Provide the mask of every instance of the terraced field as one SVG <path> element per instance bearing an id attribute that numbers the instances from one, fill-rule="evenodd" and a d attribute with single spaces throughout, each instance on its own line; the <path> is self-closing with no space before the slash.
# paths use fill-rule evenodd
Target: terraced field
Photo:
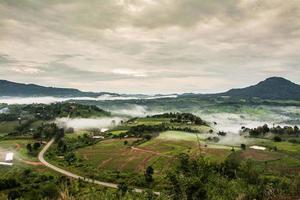
<path id="1" fill-rule="evenodd" d="M 199 151 L 196 134 L 173 131 L 168 131 L 163 133 L 162 133 L 157 137 L 149 141 L 137 146 L 129 146 L 134 142 L 138 140 L 137 138 L 123 139 L 111 139 L 100 142 L 98 144 L 77 150 L 76 153 L 82 160 L 98 169 L 112 170 L 143 173 L 147 166 L 153 166 L 156 170 L 156 172 L 161 173 L 169 168 L 178 159 L 175 157 L 182 153 L 187 153 L 193 155 L 197 155 Z M 213 159 L 223 161 L 230 153 L 231 147 L 216 145 L 204 144 L 203 140 L 201 143 L 201 154 L 208 155 Z M 127 146 L 123 143 L 127 141 Z"/>
<path id="2" fill-rule="evenodd" d="M 79 157 L 89 164 L 99 169 L 113 170 L 135 172 L 143 172 L 147 166 L 151 165 L 155 162 L 163 162 L 162 166 L 172 160 L 172 156 L 166 155 L 165 152 L 161 151 L 158 148 L 156 151 L 151 149 L 135 147 L 131 147 L 123 143 L 127 140 L 129 144 L 137 140 L 137 139 L 132 138 L 130 139 L 112 139 L 101 142 L 93 146 L 88 147 L 79 149 L 76 153 Z M 162 171 L 164 168 L 157 168 L 157 170 Z"/>

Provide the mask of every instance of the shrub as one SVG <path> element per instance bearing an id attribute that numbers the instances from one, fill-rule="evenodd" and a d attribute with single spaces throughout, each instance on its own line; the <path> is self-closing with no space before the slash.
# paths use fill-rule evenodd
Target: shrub
<path id="1" fill-rule="evenodd" d="M 276 142 L 281 142 L 282 140 L 282 138 L 278 136 L 276 136 L 272 139 Z"/>

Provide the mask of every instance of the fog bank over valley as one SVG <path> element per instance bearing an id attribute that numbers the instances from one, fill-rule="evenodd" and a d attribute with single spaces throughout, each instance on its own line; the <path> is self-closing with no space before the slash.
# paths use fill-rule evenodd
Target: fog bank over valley
<path id="1" fill-rule="evenodd" d="M 288 123 L 288 121 L 292 119 L 291 118 L 287 116 L 283 115 L 273 114 L 267 115 L 269 116 L 262 117 L 255 115 L 242 114 L 226 113 L 216 113 L 212 114 L 205 114 L 199 115 L 205 120 L 210 122 L 214 122 L 218 123 L 213 127 L 217 129 L 217 130 L 234 133 L 239 133 L 239 132 L 243 126 L 249 128 L 253 128 L 267 124 L 271 127 L 274 125 L 276 126 L 278 125 L 282 126 L 289 125 L 297 125 L 297 123 Z"/>
<path id="2" fill-rule="evenodd" d="M 98 97 L 50 97 L 52 96 L 44 97 L 0 97 L 0 103 L 12 105 L 13 104 L 31 104 L 35 103 L 40 104 L 48 104 L 73 100 L 78 101 L 107 101 L 128 100 L 133 100 L 150 99 L 171 98 L 175 98 L 178 96 L 176 95 L 156 95 L 152 96 L 140 95 L 125 95 L 119 96 L 109 95 L 105 94 Z"/>
<path id="3" fill-rule="evenodd" d="M 122 106 L 114 108 L 108 108 L 107 110 L 116 115 L 119 115 L 133 117 L 142 117 L 154 115 L 164 113 L 162 112 L 157 111 L 153 110 L 150 110 L 147 106 L 143 106 L 134 104 L 129 104 L 131 105 Z"/>
<path id="4" fill-rule="evenodd" d="M 92 118 L 94 119 L 88 118 L 77 118 L 73 119 L 69 118 L 60 118 L 56 119 L 55 123 L 60 127 L 65 128 L 73 128 L 76 130 L 84 130 L 97 128 L 98 129 L 107 128 L 111 128 L 120 124 L 122 120 L 126 120 L 125 119 L 118 117 L 114 117 L 110 118 Z"/>

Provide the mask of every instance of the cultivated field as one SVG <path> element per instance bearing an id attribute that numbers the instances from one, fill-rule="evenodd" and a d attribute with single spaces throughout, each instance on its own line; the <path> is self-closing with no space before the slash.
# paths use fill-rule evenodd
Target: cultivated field
<path id="1" fill-rule="evenodd" d="M 224 160 L 230 153 L 231 147 L 219 145 L 209 144 L 205 145 L 203 141 L 201 141 L 201 150 L 199 150 L 196 134 L 174 131 L 168 131 L 162 133 L 157 137 L 149 141 L 137 146 L 129 146 L 138 139 L 133 138 L 127 139 L 111 139 L 102 141 L 95 145 L 79 149 L 75 152 L 83 161 L 98 169 L 109 170 L 114 170 L 126 172 L 132 172 L 143 173 L 148 166 L 153 166 L 157 173 L 161 173 L 171 167 L 177 159 L 176 157 L 182 153 L 190 154 L 191 156 L 199 154 L 199 152 L 204 155 L 208 156 L 215 160 Z M 123 143 L 127 141 L 127 146 Z"/>

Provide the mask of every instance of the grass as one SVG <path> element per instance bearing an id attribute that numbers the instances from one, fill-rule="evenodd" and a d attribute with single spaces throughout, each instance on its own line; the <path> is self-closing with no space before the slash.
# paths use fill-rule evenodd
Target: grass
<path id="1" fill-rule="evenodd" d="M 15 129 L 19 124 L 19 122 L 17 121 L 12 121 L 10 122 L 0 122 L 0 136 L 3 135 L 4 135 L 11 132 L 15 130 Z"/>
<path id="2" fill-rule="evenodd" d="M 13 166 L 4 166 L 0 165 L 0 178 L 8 176 L 9 177 L 21 172 L 25 170 L 25 169 L 29 169 L 33 171 L 35 171 L 41 174 L 46 174 L 57 175 L 57 173 L 51 170 L 44 166 L 38 165 L 33 165 L 27 162 L 32 162 L 37 163 L 38 161 L 38 157 L 29 155 L 27 151 L 26 146 L 28 143 L 34 144 L 34 140 L 16 139 L 12 139 L 14 140 L 1 140 L 0 143 L 0 161 L 4 161 L 4 157 L 7 152 L 12 152 L 14 153 L 14 157 Z"/>
<path id="3" fill-rule="evenodd" d="M 155 139 L 145 143 L 142 145 L 132 148 L 128 145 L 124 145 L 124 141 L 128 141 L 130 145 L 131 144 L 138 139 L 131 138 L 129 139 L 113 139 L 102 141 L 95 145 L 83 148 L 76 151 L 76 155 L 83 160 L 83 162 L 91 166 L 96 169 L 100 170 L 109 171 L 115 171 L 137 173 L 143 174 L 146 168 L 150 165 L 154 167 L 157 174 L 161 174 L 170 167 L 171 167 L 173 162 L 176 161 L 175 156 L 182 152 L 187 152 L 191 147 L 191 145 L 195 147 L 195 143 L 191 144 L 190 142 L 186 141 L 172 141 L 162 144 L 160 139 Z"/>
<path id="4" fill-rule="evenodd" d="M 250 159 L 256 161 L 272 161 L 281 159 L 284 156 L 281 153 L 268 151 L 257 150 L 251 149 L 246 149 L 248 150 L 240 151 L 240 155 L 241 159 L 245 160 Z"/>
<path id="5" fill-rule="evenodd" d="M 44 123 L 48 123 L 47 122 L 42 120 L 37 120 L 39 121 L 36 121 L 31 124 L 31 128 L 36 129 Z"/>
<path id="6" fill-rule="evenodd" d="M 139 118 L 141 119 L 137 119 L 135 124 L 138 125 L 159 125 L 163 123 L 169 123 L 170 121 L 170 119 L 166 118 Z"/>
<path id="7" fill-rule="evenodd" d="M 77 138 L 79 136 L 83 136 L 85 134 L 91 134 L 91 132 L 89 131 L 83 130 L 79 130 L 77 131 L 73 132 L 75 133 L 71 133 L 65 134 L 66 139 L 67 138 Z"/>
<path id="8" fill-rule="evenodd" d="M 13 152 L 15 155 L 15 160 L 19 160 L 19 159 L 31 161 L 36 162 L 38 161 L 37 157 L 32 157 L 34 156 L 29 155 L 27 150 L 26 145 L 30 143 L 32 144 L 36 141 L 33 140 L 21 139 L 18 139 L 14 140 L 4 140 L 0 141 L 0 148 L 1 152 Z"/>
<path id="9" fill-rule="evenodd" d="M 276 147 L 278 151 L 282 151 L 287 152 L 296 153 L 300 155 L 300 144 L 296 144 L 288 142 L 275 142 L 271 140 L 261 140 L 259 143 L 259 145 L 264 146 L 269 148 Z"/>
<path id="10" fill-rule="evenodd" d="M 203 139 L 207 138 L 206 134 L 198 134 L 201 146 L 200 151 L 198 145 L 197 138 L 196 134 L 177 131 L 167 131 L 162 133 L 155 139 L 141 145 L 141 147 L 144 147 L 148 149 L 159 150 L 157 151 L 163 152 L 167 155 L 174 155 L 172 156 L 178 155 L 181 153 L 186 153 L 191 155 L 192 157 L 197 155 L 201 154 L 210 159 L 216 161 L 222 161 L 226 159 L 226 158 L 231 152 L 232 147 L 216 144 L 209 144 L 205 143 Z"/>
<path id="11" fill-rule="evenodd" d="M 257 145 L 267 147 L 267 150 L 263 151 L 264 150 L 256 150 L 250 149 L 239 151 L 236 154 L 237 158 L 241 160 L 248 160 L 248 159 L 253 161 L 268 174 L 274 174 L 288 176 L 292 176 L 300 173 L 300 145 L 287 142 L 275 142 L 271 140 L 265 139 L 257 139 L 256 142 L 253 140 L 251 145 Z M 274 149 L 276 147 L 278 151 L 270 151 L 270 149 Z"/>
<path id="12" fill-rule="evenodd" d="M 134 151 L 128 145 L 124 145 L 124 141 L 128 141 L 130 144 L 138 139 L 112 139 L 104 141 L 92 146 L 80 149 L 75 153 L 85 162 L 93 166 L 98 169 L 114 170 L 135 172 L 139 172 L 144 170 L 144 166 L 142 166 L 143 160 L 153 155 L 151 153 Z"/>
<path id="13" fill-rule="evenodd" d="M 19 126 L 19 122 L 17 121 L 7 121 L 5 122 L 0 122 L 0 137 L 12 132 Z M 45 121 L 39 120 L 34 122 L 33 122 L 30 127 L 31 128 L 35 129 L 39 127 L 42 123 L 45 123 Z"/>
<path id="14" fill-rule="evenodd" d="M 186 141 L 192 141 L 197 142 L 197 138 L 196 134 L 184 132 L 178 131 L 167 131 L 162 133 L 155 139 L 165 140 L 174 141 L 178 140 L 177 141 L 181 140 Z"/>
<path id="15" fill-rule="evenodd" d="M 112 135 L 117 136 L 123 133 L 126 133 L 128 131 L 126 130 L 113 130 L 115 131 L 110 131 L 110 132 Z"/>
<path id="16" fill-rule="evenodd" d="M 197 154 L 198 146 L 197 139 L 195 134 L 176 131 L 166 131 L 159 136 L 151 140 L 140 145 L 131 147 L 130 145 L 137 140 L 137 138 L 119 139 L 111 139 L 102 141 L 92 146 L 78 149 L 75 153 L 83 162 L 92 168 L 101 171 L 101 170 L 108 171 L 115 171 L 137 173 L 143 174 L 147 166 L 153 166 L 157 174 L 163 174 L 163 172 L 174 166 L 175 162 L 177 162 L 177 156 L 182 153 L 186 153 L 192 156 Z M 210 157 L 213 160 L 220 161 L 224 160 L 230 153 L 231 148 L 226 146 L 210 144 L 205 147 L 202 141 L 203 154 Z M 76 170 L 84 174 L 84 170 L 79 166 Z M 123 144 L 127 140 L 128 145 Z"/>

